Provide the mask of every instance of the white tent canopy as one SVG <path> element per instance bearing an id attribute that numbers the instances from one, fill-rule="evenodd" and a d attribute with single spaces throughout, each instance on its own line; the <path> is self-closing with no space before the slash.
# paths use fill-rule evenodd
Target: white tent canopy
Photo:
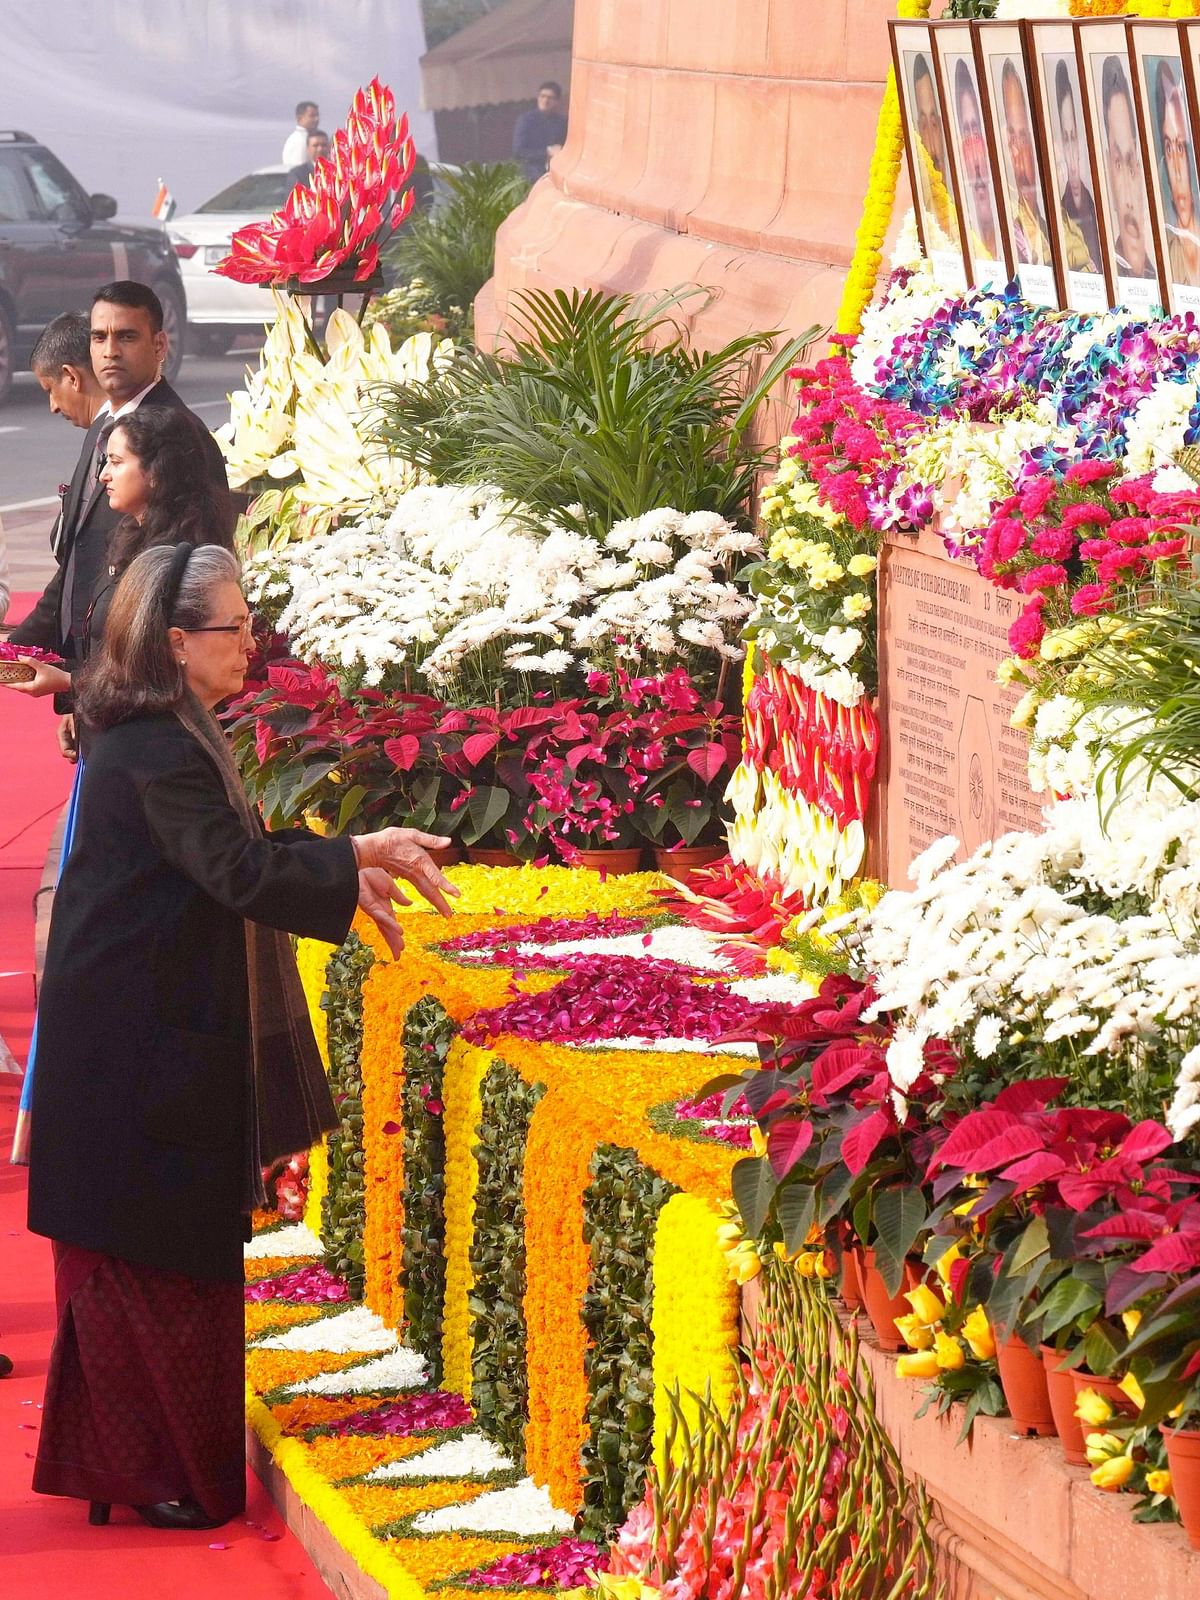
<path id="1" fill-rule="evenodd" d="M 299 99 L 318 102 L 323 126 L 331 133 L 344 119 L 355 90 L 377 75 L 392 88 L 402 109 L 407 109 L 419 151 L 436 156 L 432 115 L 420 109 L 419 62 L 425 43 L 419 0 L 170 0 L 58 0 L 39 6 L 11 2 L 3 6 L 0 54 L 0 127 L 24 130 L 51 148 L 89 192 L 111 192 L 129 220 L 148 219 L 160 176 L 186 212 L 248 171 L 278 162 Z"/>

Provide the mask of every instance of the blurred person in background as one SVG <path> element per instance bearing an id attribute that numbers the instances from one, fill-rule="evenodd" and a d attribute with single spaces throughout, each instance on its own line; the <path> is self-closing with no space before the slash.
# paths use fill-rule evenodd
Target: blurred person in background
<path id="1" fill-rule="evenodd" d="M 562 111 L 562 90 L 558 83 L 548 80 L 539 85 L 535 107 L 523 112 L 515 125 L 512 154 L 532 183 L 547 171 L 550 159 L 561 150 L 566 137 L 567 123 Z"/>
<path id="2" fill-rule="evenodd" d="M 296 125 L 285 141 L 281 157 L 282 164 L 289 169 L 304 164 L 307 158 L 307 143 L 309 135 L 319 127 L 320 117 L 318 105 L 310 99 L 298 102 L 295 112 Z"/>
<path id="3" fill-rule="evenodd" d="M 329 138 L 325 131 L 318 128 L 307 135 L 306 158 L 302 163 L 290 169 L 287 176 L 292 184 L 302 183 L 307 184 L 311 178 L 315 164 L 329 155 L 330 145 Z"/>

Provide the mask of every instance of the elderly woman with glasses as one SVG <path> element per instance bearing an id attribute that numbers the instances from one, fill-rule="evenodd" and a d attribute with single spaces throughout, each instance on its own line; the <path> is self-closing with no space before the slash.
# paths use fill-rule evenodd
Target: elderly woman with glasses
<path id="1" fill-rule="evenodd" d="M 337 1120 L 310 1026 L 288 933 L 341 943 L 358 907 L 373 917 L 395 955 L 403 943 L 392 905 L 402 876 L 445 915 L 454 890 L 423 850 L 447 841 L 399 828 L 357 838 L 321 838 L 302 829 L 268 835 L 250 806 L 212 709 L 242 687 L 250 646 L 250 621 L 234 556 L 220 547 L 184 544 L 149 549 L 132 561 L 113 597 L 103 649 L 75 681 L 80 709 L 96 733 L 83 781 L 74 848 L 56 894 L 40 1007 L 30 1170 L 29 1226 L 54 1241 L 59 1326 L 50 1366 L 34 1480 L 36 1491 L 88 1499 L 93 1523 L 107 1523 L 111 1504 L 127 1505 L 157 1528 L 213 1528 L 245 1506 L 242 1254 L 251 1209 L 263 1201 L 263 1165 L 310 1145 Z"/>

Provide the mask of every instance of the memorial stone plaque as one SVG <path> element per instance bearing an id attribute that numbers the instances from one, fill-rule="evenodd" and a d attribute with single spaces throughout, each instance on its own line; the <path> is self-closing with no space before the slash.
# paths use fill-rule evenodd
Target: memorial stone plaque
<path id="1" fill-rule="evenodd" d="M 1045 798 L 1029 791 L 1026 736 L 1009 725 L 1020 693 L 995 683 L 996 666 L 1010 654 L 1006 635 L 1021 606 L 1020 597 L 994 589 L 968 561 L 951 559 L 936 533 L 888 535 L 881 553 L 878 606 L 881 748 L 878 819 L 879 875 L 893 887 L 907 887 L 909 862 L 942 835 L 953 834 L 960 840 L 960 860 L 986 840 L 1013 830 L 1040 830 Z"/>

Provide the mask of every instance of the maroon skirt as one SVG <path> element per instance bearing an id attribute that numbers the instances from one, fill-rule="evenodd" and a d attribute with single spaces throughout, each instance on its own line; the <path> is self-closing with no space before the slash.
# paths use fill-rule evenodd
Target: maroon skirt
<path id="1" fill-rule="evenodd" d="M 228 1520 L 245 1506 L 243 1289 L 236 1283 L 202 1281 L 54 1241 L 58 1328 L 50 1363 L 33 1485 L 34 1491 L 130 1506 L 191 1498 L 213 1519 Z"/>

